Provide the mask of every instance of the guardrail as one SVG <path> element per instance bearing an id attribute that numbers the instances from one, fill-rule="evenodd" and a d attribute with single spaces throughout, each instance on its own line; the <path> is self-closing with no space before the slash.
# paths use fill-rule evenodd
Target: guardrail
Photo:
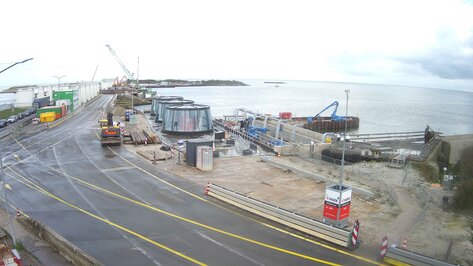
<path id="1" fill-rule="evenodd" d="M 260 216 L 297 230 L 343 247 L 349 247 L 356 248 L 359 242 L 352 246 L 352 231 L 332 226 L 311 218 L 306 217 L 294 212 L 289 211 L 249 197 L 227 189 L 217 185 L 209 183 L 206 188 L 206 194 L 227 203 Z"/>
<path id="2" fill-rule="evenodd" d="M 456 265 L 425 256 L 406 250 L 400 249 L 395 245 L 390 246 L 392 247 L 388 247 L 386 254 L 383 259 L 383 261 L 393 265 L 405 265 L 426 266 L 451 266 Z"/>

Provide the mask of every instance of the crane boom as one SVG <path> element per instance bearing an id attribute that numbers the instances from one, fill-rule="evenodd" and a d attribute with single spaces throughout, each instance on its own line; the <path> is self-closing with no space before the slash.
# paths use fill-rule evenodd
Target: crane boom
<path id="1" fill-rule="evenodd" d="M 335 106 L 335 108 L 331 115 L 331 119 L 337 121 L 344 120 L 347 118 L 343 116 L 340 116 L 336 115 L 336 114 L 338 107 L 339 104 L 338 101 L 335 101 L 332 103 L 317 114 L 313 117 L 315 118 L 319 117 L 323 112 L 332 107 Z"/>
<path id="2" fill-rule="evenodd" d="M 134 79 L 132 74 L 127 68 L 117 55 L 114 50 L 113 50 L 109 44 L 107 44 L 106 47 L 110 50 L 111 54 L 115 57 L 116 60 L 122 68 L 130 80 L 132 80 Z"/>

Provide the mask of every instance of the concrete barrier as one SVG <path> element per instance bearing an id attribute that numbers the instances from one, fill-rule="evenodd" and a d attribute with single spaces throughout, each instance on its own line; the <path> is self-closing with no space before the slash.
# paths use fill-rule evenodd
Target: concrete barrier
<path id="1" fill-rule="evenodd" d="M 63 257 L 74 265 L 103 265 L 95 259 L 87 254 L 83 251 L 75 246 L 49 227 L 30 217 L 23 216 L 17 218 L 17 221 L 23 225 L 28 231 L 46 242 Z"/>
<path id="2" fill-rule="evenodd" d="M 344 247 L 357 248 L 359 241 L 354 247 L 351 242 L 352 236 L 352 231 L 332 226 L 316 220 L 284 209 L 249 197 L 227 189 L 214 184 L 208 184 L 206 190 L 206 194 L 220 200 L 232 205 L 260 216 L 305 233 Z"/>

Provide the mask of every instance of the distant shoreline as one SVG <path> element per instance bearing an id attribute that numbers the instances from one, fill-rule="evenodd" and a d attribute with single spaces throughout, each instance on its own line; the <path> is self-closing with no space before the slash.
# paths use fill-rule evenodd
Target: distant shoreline
<path id="1" fill-rule="evenodd" d="M 240 81 L 232 80 L 200 80 L 196 81 L 182 80 L 166 79 L 168 80 L 139 80 L 140 87 L 145 88 L 163 88 L 186 87 L 192 87 L 213 86 L 250 86 Z"/>

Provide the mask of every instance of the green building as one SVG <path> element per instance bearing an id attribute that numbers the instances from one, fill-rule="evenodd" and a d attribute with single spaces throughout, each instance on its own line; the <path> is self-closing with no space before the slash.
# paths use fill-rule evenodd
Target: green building
<path id="1" fill-rule="evenodd" d="M 67 106 L 67 110 L 71 112 L 75 110 L 75 109 L 79 107 L 79 94 L 78 90 L 72 90 L 70 91 L 55 91 L 53 94 L 53 98 L 55 102 L 56 100 L 56 105 L 60 105 L 64 104 Z"/>

